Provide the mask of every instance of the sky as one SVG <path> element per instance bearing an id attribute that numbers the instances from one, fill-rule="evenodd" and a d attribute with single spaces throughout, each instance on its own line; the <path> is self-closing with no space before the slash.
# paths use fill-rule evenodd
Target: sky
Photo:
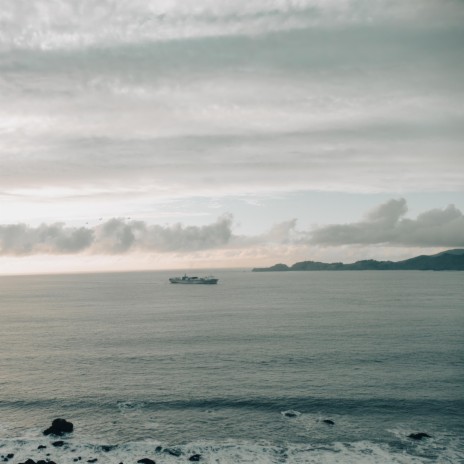
<path id="1" fill-rule="evenodd" d="M 0 0 L 0 274 L 18 274 L 170 269 L 248 268 L 307 260 L 351 262 L 368 258 L 397 260 L 464 246 L 464 1 L 458 0 L 177 0 Z"/>

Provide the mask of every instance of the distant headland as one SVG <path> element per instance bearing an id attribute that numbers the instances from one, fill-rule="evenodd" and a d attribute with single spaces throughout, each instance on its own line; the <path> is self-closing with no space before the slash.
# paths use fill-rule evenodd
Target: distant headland
<path id="1" fill-rule="evenodd" d="M 449 271 L 464 271 L 464 249 L 452 249 L 433 255 L 423 255 L 400 261 L 395 262 L 391 261 L 363 260 L 348 264 L 344 264 L 340 262 L 328 263 L 309 261 L 298 262 L 290 266 L 283 264 L 277 264 L 267 268 L 255 268 L 251 270 L 255 272 L 299 271 L 317 271 L 382 270 L 418 270 Z"/>

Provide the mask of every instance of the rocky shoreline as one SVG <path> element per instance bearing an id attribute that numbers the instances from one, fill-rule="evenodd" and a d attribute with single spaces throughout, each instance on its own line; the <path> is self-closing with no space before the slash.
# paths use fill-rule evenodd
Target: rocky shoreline
<path id="1" fill-rule="evenodd" d="M 34 457 L 19 461 L 13 464 L 58 464 L 50 458 L 51 454 L 48 447 L 68 449 L 73 453 L 77 453 L 77 449 L 65 440 L 54 440 L 49 445 L 41 444 L 37 446 L 37 452 L 41 454 L 40 458 Z M 74 431 L 74 425 L 65 419 L 59 418 L 53 421 L 51 426 L 43 431 L 43 435 L 55 437 L 64 437 Z M 163 456 L 179 457 L 184 456 L 190 462 L 198 462 L 202 460 L 202 455 L 198 453 L 190 453 L 186 455 L 178 448 L 156 446 L 153 451 L 154 455 Z M 98 462 L 98 457 L 92 457 L 84 458 L 80 454 L 72 457 L 72 462 L 85 462 L 92 464 Z M 118 449 L 118 445 L 100 445 L 93 448 L 97 452 L 109 453 Z M 143 457 L 135 461 L 139 464 L 156 464 L 156 460 L 148 457 Z M 15 458 L 15 453 L 8 453 L 5 455 L 0 455 L 1 462 L 10 462 Z M 118 464 L 125 464 L 121 460 Z"/>
<path id="2" fill-rule="evenodd" d="M 106 463 L 111 462 L 123 464 L 127 454 L 123 452 L 123 445 L 95 445 L 86 449 L 87 455 L 79 450 L 79 445 L 74 444 L 71 440 L 67 440 L 74 430 L 74 424 L 64 419 L 55 419 L 50 427 L 43 431 L 43 435 L 47 436 L 64 438 L 59 440 L 55 440 L 48 443 L 35 445 L 35 452 L 17 453 L 22 455 L 20 460 L 15 460 L 16 454 L 10 452 L 4 455 L 0 455 L 0 462 L 15 464 L 61 464 L 60 460 L 64 457 L 66 462 L 95 464 L 99 462 Z M 154 464 L 162 462 L 172 462 L 178 458 L 185 462 L 200 462 L 208 459 L 198 452 L 194 452 L 192 448 L 188 450 L 183 450 L 179 447 L 164 447 L 156 444 L 145 456 L 137 458 L 135 454 L 130 457 L 130 463 L 145 464 Z M 412 443 L 433 437 L 424 432 L 415 432 L 406 436 Z M 301 413 L 294 411 L 284 411 L 281 415 L 294 421 Z M 324 419 L 320 421 L 327 426 L 333 427 L 337 424 L 331 419 Z M 55 454 L 60 449 L 68 451 L 70 454 L 65 455 Z M 29 457 L 24 458 L 24 454 Z M 58 463 L 56 461 L 58 455 Z"/>

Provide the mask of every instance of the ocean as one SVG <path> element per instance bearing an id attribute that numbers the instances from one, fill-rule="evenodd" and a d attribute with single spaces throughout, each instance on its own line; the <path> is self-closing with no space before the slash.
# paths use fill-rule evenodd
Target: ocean
<path id="1" fill-rule="evenodd" d="M 186 463 L 194 454 L 203 463 L 464 463 L 464 385 L 463 380 L 464 272 L 384 271 L 253 273 L 248 270 L 215 270 L 219 285 L 178 286 L 167 282 L 177 272 L 153 272 L 1 277 L 0 287 L 0 461 L 15 463 L 46 458 L 60 464 L 79 462 L 132 463 L 147 457 L 159 463 Z M 41 434 L 55 418 L 64 418 L 74 423 L 74 433 L 58 438 Z M 410 433 L 426 432 L 431 438 L 413 440 Z M 57 439 L 65 442 L 60 447 L 52 445 Z"/>

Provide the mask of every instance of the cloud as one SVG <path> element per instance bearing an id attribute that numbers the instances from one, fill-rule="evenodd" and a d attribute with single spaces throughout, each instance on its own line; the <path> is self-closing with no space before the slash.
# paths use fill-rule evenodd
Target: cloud
<path id="1" fill-rule="evenodd" d="M 182 192 L 186 195 L 278 190 L 385 191 L 459 190 L 464 184 L 462 90 L 463 56 L 461 27 L 464 10 L 458 1 L 414 0 L 410 1 L 330 0 L 200 0 L 193 2 L 158 0 L 144 1 L 0 0 L 0 182 L 3 190 L 69 187 L 81 192 L 102 187 L 114 191 L 122 185 L 151 190 L 147 197 Z"/>
<path id="2" fill-rule="evenodd" d="M 400 0 L 374 2 L 368 0 L 255 0 L 251 3 L 247 0 L 196 0 L 196 2 L 152 0 L 134 0 L 130 2 L 117 0 L 82 0 L 78 2 L 71 0 L 36 0 L 32 3 L 27 0 L 0 0 L 0 39 L 11 47 L 24 48 L 58 49 L 97 46 L 104 46 L 108 44 L 147 41 L 154 41 L 243 34 L 256 35 L 284 29 L 307 27 L 337 27 L 355 24 L 376 24 L 388 21 L 409 21 L 415 24 L 425 20 L 438 22 L 444 16 L 458 24 L 463 15 L 458 0 L 442 0 L 438 6 L 433 0 L 412 0 L 406 3 Z"/>
<path id="3" fill-rule="evenodd" d="M 21 256 L 37 254 L 69 254 L 86 252 L 94 254 L 121 254 L 129 252 L 147 251 L 160 252 L 189 252 L 201 250 L 214 249 L 228 244 L 232 236 L 231 228 L 232 222 L 232 216 L 226 216 L 218 219 L 215 223 L 203 226 L 184 226 L 180 224 L 169 226 L 149 225 L 141 221 L 128 221 L 118 218 L 113 218 L 93 228 L 79 228 L 67 227 L 63 224 L 41 225 L 37 227 L 32 227 L 22 224 L 0 226 L 0 255 L 10 255 Z"/>
<path id="4" fill-rule="evenodd" d="M 368 213 L 365 220 L 355 223 L 325 226 L 312 231 L 310 240 L 312 244 L 337 246 L 350 244 L 367 245 L 375 244 L 426 247 L 464 247 L 464 214 L 452 204 L 443 209 L 434 209 L 418 215 L 416 219 L 409 219 L 404 217 L 407 211 L 407 204 L 405 198 L 389 200 Z"/>
<path id="5" fill-rule="evenodd" d="M 242 248 L 256 246 L 295 246 L 308 240 L 308 233 L 285 219 L 303 216 L 304 204 L 273 213 L 271 220 L 282 224 L 258 236 L 236 237 L 229 223 L 211 224 L 208 229 L 189 228 L 193 209 L 185 206 L 190 197 L 228 198 L 256 194 L 267 196 L 298 192 L 388 193 L 463 192 L 464 181 L 463 44 L 464 9 L 461 0 L 239 0 L 130 0 L 0 0 L 0 179 L 3 223 L 45 223 L 42 231 L 23 225 L 13 234 L 1 228 L 3 253 L 131 253 L 136 250 L 206 250 L 209 246 Z M 53 221 L 90 221 L 96 217 L 134 217 L 150 222 L 161 221 L 165 212 L 183 223 L 175 227 L 154 226 L 115 219 L 100 228 L 80 231 L 57 225 L 54 238 L 44 236 Z M 262 231 L 263 217 L 226 204 L 221 211 L 232 211 L 248 230 Z M 321 216 L 310 219 L 315 222 L 342 222 L 347 217 L 326 219 L 321 206 Z M 181 205 L 161 211 L 160 204 L 168 204 L 177 198 Z M 454 202 L 463 209 L 456 195 L 439 206 Z"/>
<path id="6" fill-rule="evenodd" d="M 148 224 L 144 221 L 128 220 L 120 218 L 112 218 L 94 227 L 68 227 L 60 223 L 33 227 L 22 224 L 0 226 L 0 256 L 24 256 L 38 254 L 71 254 L 82 253 L 110 255 L 144 252 L 167 253 L 187 253 L 219 249 L 251 249 L 255 247 L 271 247 L 283 245 L 294 245 L 302 242 L 301 237 L 306 237 L 307 233 L 296 231 L 296 219 L 276 224 L 267 232 L 254 236 L 239 236 L 232 233 L 233 218 L 228 213 L 210 224 L 199 226 L 187 226 L 179 223 L 165 226 Z"/>
<path id="7" fill-rule="evenodd" d="M 4 225 L 0 225 L 0 255 L 11 255 L 50 254 L 63 254 L 80 252 L 88 248 L 93 243 L 93 231 L 85 228 L 69 228 L 59 222 L 55 224 L 47 225 L 43 224 L 38 227 L 30 227 L 24 224 Z"/>
<path id="8" fill-rule="evenodd" d="M 231 228 L 232 224 L 232 216 L 226 216 L 219 219 L 213 224 L 202 226 L 184 226 L 180 224 L 175 224 L 171 226 L 149 225 L 142 221 L 133 221 L 129 222 L 119 219 L 111 219 L 95 230 L 95 241 L 92 247 L 93 251 L 112 254 L 132 251 L 182 252 L 214 249 L 228 244 L 232 236 Z"/>
<path id="9" fill-rule="evenodd" d="M 230 248 L 241 249 L 258 249 L 261 247 L 269 247 L 291 245 L 297 244 L 301 241 L 301 237 L 307 235 L 306 233 L 297 230 L 297 219 L 293 219 L 275 224 L 267 231 L 261 234 L 249 236 L 239 235 L 234 235 L 230 243 Z"/>
<path id="10" fill-rule="evenodd" d="M 0 256 L 63 255 L 85 254 L 90 255 L 124 255 L 144 253 L 190 255 L 202 256 L 202 253 L 219 253 L 223 256 L 271 256 L 280 257 L 288 255 L 294 256 L 311 253 L 316 254 L 326 246 L 362 245 L 366 249 L 372 245 L 385 245 L 389 247 L 436 247 L 464 247 L 464 214 L 452 204 L 442 209 L 433 209 L 418 215 L 416 219 L 406 218 L 407 204 L 404 198 L 390 200 L 367 213 L 363 221 L 346 224 L 330 225 L 309 230 L 298 230 L 296 218 L 278 223 L 264 233 L 255 235 L 238 235 L 233 232 L 233 217 L 229 214 L 220 217 L 214 222 L 200 226 L 183 225 L 179 223 L 171 225 L 153 225 L 143 221 L 118 218 L 112 218 L 93 227 L 69 227 L 62 223 L 44 224 L 34 227 L 23 224 L 0 225 Z"/>

